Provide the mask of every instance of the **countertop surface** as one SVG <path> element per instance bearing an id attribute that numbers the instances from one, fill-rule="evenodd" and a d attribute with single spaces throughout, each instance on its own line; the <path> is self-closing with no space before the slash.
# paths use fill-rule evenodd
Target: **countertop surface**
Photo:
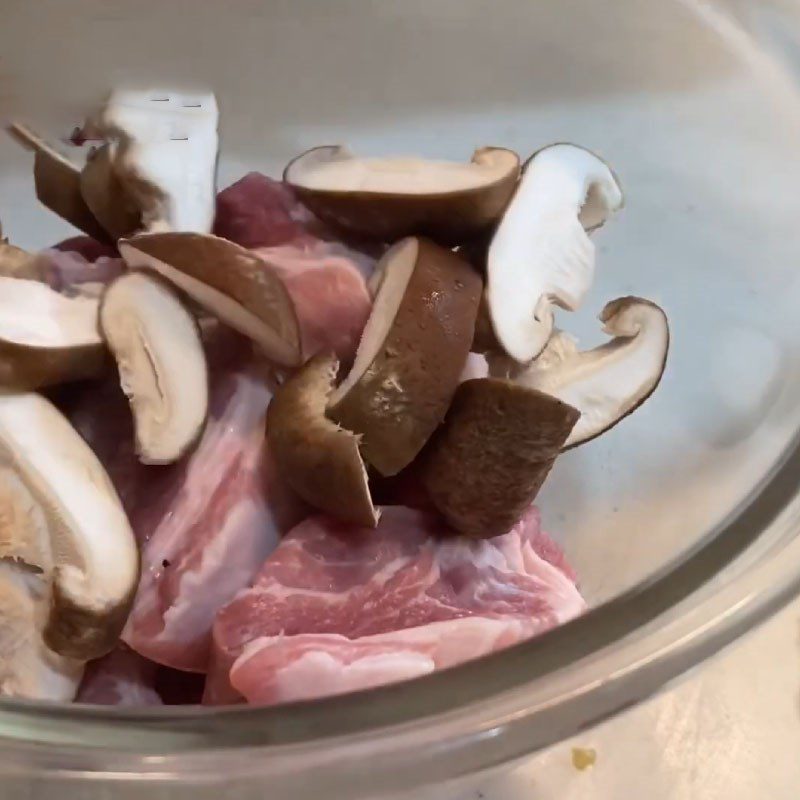
<path id="1" fill-rule="evenodd" d="M 486 780 L 462 797 L 467 800 L 626 800 L 637 797 L 649 800 L 796 800 L 800 795 L 800 599 L 770 621 L 651 700 L 598 727 L 538 755 L 511 773 Z M 573 763 L 573 747 L 581 753 L 594 750 L 595 764 L 580 771 Z"/>

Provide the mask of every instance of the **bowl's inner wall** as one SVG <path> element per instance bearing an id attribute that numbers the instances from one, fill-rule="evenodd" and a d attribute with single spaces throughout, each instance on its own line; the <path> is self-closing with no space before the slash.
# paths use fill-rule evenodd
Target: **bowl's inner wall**
<path id="1" fill-rule="evenodd" d="M 513 147 L 525 156 L 550 141 L 576 141 L 602 154 L 614 166 L 626 190 L 627 208 L 596 236 L 598 263 L 596 284 L 579 313 L 558 315 L 558 323 L 590 345 L 602 340 L 595 317 L 606 300 L 629 293 L 651 298 L 665 307 L 672 325 L 672 350 L 662 387 L 644 408 L 605 437 L 561 458 L 540 498 L 547 527 L 563 542 L 592 604 L 613 597 L 692 545 L 741 501 L 778 458 L 800 421 L 799 317 L 800 275 L 796 267 L 798 161 L 792 154 L 799 137 L 795 98 L 742 53 L 720 39 L 680 4 L 622 1 L 606 4 L 577 0 L 548 3 L 454 0 L 372 3 L 365 0 L 240 2 L 226 6 L 178 0 L 139 0 L 136 4 L 10 0 L 0 32 L 0 116 L 28 119 L 50 134 L 66 134 L 112 87 L 123 83 L 213 86 L 222 108 L 221 186 L 253 168 L 277 175 L 290 157 L 313 145 L 343 142 L 363 152 L 418 152 L 438 157 L 467 158 L 474 147 L 489 144 Z M 69 234 L 68 228 L 35 203 L 28 156 L 3 137 L 0 141 L 0 215 L 5 233 L 22 246 L 42 246 Z"/>

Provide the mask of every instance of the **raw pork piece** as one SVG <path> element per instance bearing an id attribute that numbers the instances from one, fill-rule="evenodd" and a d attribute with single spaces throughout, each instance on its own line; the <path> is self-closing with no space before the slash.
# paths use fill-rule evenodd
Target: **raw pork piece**
<path id="1" fill-rule="evenodd" d="M 72 237 L 53 245 L 52 249 L 64 252 L 73 252 L 81 255 L 88 261 L 93 262 L 102 257 L 119 258 L 119 253 L 116 247 L 113 245 L 100 242 L 86 235 L 81 235 Z"/>
<path id="2" fill-rule="evenodd" d="M 149 483 L 157 484 L 172 467 L 146 467 L 139 462 L 135 452 L 134 426 L 130 407 L 115 375 L 103 380 L 79 383 L 54 388 L 47 394 L 91 448 L 107 472 L 129 518 L 140 504 L 147 502 Z"/>
<path id="3" fill-rule="evenodd" d="M 254 251 L 273 269 L 280 275 L 294 303 L 300 325 L 303 356 L 305 360 L 322 351 L 334 351 L 343 363 L 352 361 L 372 306 L 371 300 L 364 277 L 343 248 L 323 241 L 305 248 L 292 245 L 258 248 Z"/>
<path id="4" fill-rule="evenodd" d="M 204 703 L 235 702 L 243 697 L 251 703 L 270 704 L 340 693 L 426 674 L 510 645 L 543 632 L 580 614 L 586 606 L 558 547 L 541 531 L 538 511 L 533 507 L 508 534 L 478 542 L 450 535 L 436 515 L 398 506 L 385 508 L 377 530 L 355 529 L 326 517 L 315 516 L 295 527 L 268 559 L 251 589 L 245 590 L 220 612 L 214 625 L 214 653 Z"/>
<path id="5" fill-rule="evenodd" d="M 211 626 L 216 612 L 250 581 L 276 544 L 279 533 L 297 522 L 303 513 L 268 463 L 265 446 L 265 413 L 271 395 L 256 370 L 230 373 L 214 380 L 210 418 L 198 447 L 185 461 L 166 471 L 156 484 L 150 484 L 147 498 L 140 496 L 130 518 L 138 539 L 142 544 L 142 573 L 137 595 L 122 638 L 134 649 L 155 662 L 186 671 L 204 672 L 208 664 Z"/>
<path id="6" fill-rule="evenodd" d="M 103 255 L 89 261 L 81 252 L 51 248 L 39 252 L 37 256 L 42 272 L 42 280 L 59 292 L 83 285 L 89 284 L 106 285 L 124 272 L 125 266 L 122 258 Z"/>
<path id="7" fill-rule="evenodd" d="M 116 373 L 110 373 L 105 379 L 57 387 L 49 391 L 49 396 L 89 445 L 102 463 L 118 493 L 129 518 L 133 519 L 142 513 L 142 509 L 152 505 L 155 498 L 169 492 L 182 475 L 186 460 L 174 466 L 141 465 L 136 455 L 134 428 L 130 405 L 121 388 Z M 225 376 L 246 371 L 253 359 L 250 341 L 212 320 L 202 320 L 201 324 L 207 361 L 212 378 L 212 386 L 218 392 L 225 392 L 217 385 L 225 381 Z M 133 530 L 142 542 L 149 538 L 151 531 L 143 524 Z"/>
<path id="8" fill-rule="evenodd" d="M 296 306 L 300 324 L 303 355 L 306 360 L 318 352 L 333 350 L 343 362 L 351 362 L 371 308 L 371 298 L 365 282 L 375 267 L 375 256 L 362 249 L 353 248 L 336 239 L 296 198 L 292 189 L 285 184 L 257 173 L 251 173 L 218 194 L 214 233 L 255 251 L 283 280 Z"/>
<path id="9" fill-rule="evenodd" d="M 248 248 L 276 246 L 292 242 L 298 245 L 315 243 L 319 238 L 313 231 L 319 228 L 319 224 L 313 214 L 298 201 L 292 189 L 286 184 L 255 172 L 251 172 L 218 194 L 214 230 L 215 234 Z"/>
<path id="10" fill-rule="evenodd" d="M 251 172 L 218 194 L 214 234 L 251 249 L 291 245 L 302 250 L 308 250 L 348 259 L 367 279 L 372 274 L 376 261 L 385 248 L 379 245 L 343 239 L 317 219 L 297 198 L 293 190 L 286 184 L 255 172 Z M 318 249 L 324 242 L 325 250 Z"/>
<path id="11" fill-rule="evenodd" d="M 131 707 L 154 706 L 162 705 L 162 699 L 154 688 L 158 666 L 121 644 L 116 649 L 102 658 L 88 664 L 76 700 L 82 703 Z"/>

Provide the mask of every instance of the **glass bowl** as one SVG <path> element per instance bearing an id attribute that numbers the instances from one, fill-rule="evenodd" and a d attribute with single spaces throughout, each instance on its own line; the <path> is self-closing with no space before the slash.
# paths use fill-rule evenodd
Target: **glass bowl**
<path id="1" fill-rule="evenodd" d="M 126 4 L 92 0 L 9 0 L 0 31 L 0 117 L 27 119 L 51 133 L 67 131 L 115 85 L 147 84 L 213 87 L 222 106 L 221 186 L 253 168 L 277 175 L 289 158 L 312 145 L 342 141 L 362 152 L 415 152 L 459 159 L 483 144 L 505 145 L 526 154 L 551 141 L 575 141 L 600 153 L 613 165 L 627 191 L 626 211 L 598 234 L 598 279 L 582 310 L 559 320 L 588 344 L 601 339 L 595 315 L 609 298 L 635 292 L 665 307 L 674 332 L 670 360 L 660 390 L 638 413 L 599 440 L 561 458 L 539 500 L 545 522 L 576 567 L 591 612 L 562 628 L 498 654 L 420 680 L 347 696 L 264 709 L 130 711 L 14 702 L 0 703 L 0 775 L 13 796 L 107 797 L 278 798 L 387 796 L 451 781 L 507 764 L 635 704 L 769 616 L 800 589 L 800 449 L 800 272 L 797 267 L 800 113 L 795 81 L 798 21 L 790 3 L 560 0 L 401 0 L 238 0 L 228 4 L 149 0 Z M 34 202 L 29 157 L 4 138 L 0 143 L 0 219 L 19 245 L 41 246 L 70 234 L 68 228 Z"/>

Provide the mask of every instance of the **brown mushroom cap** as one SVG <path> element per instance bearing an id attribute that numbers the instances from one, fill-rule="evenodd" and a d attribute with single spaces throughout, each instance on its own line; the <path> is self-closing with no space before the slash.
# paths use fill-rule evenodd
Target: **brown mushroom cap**
<path id="1" fill-rule="evenodd" d="M 79 167 L 60 153 L 42 138 L 23 125 L 16 123 L 9 128 L 10 133 L 23 145 L 34 151 L 34 179 L 37 198 L 45 206 L 88 235 L 100 241 L 109 241 L 109 237 L 101 226 L 84 200 L 81 190 L 81 171 Z"/>
<path id="2" fill-rule="evenodd" d="M 385 254 L 379 267 L 383 277 L 350 374 L 332 395 L 328 415 L 342 426 L 361 436 L 361 450 L 368 462 L 385 476 L 396 474 L 413 460 L 445 415 L 456 388 L 472 342 L 482 283 L 480 276 L 465 262 L 452 252 L 423 239 L 410 238 L 401 241 Z"/>
<path id="3" fill-rule="evenodd" d="M 301 361 L 301 345 L 299 325 L 293 303 L 281 279 L 254 253 L 229 241 L 212 235 L 186 232 L 144 234 L 120 241 L 119 248 L 121 254 L 130 267 L 152 269 L 183 291 L 199 304 L 236 330 L 254 340 L 270 360 L 282 366 L 297 366 Z"/>
<path id="4" fill-rule="evenodd" d="M 269 407 L 267 419 L 267 437 L 271 453 L 287 482 L 309 504 L 345 521 L 361 526 L 375 527 L 378 521 L 378 514 L 371 499 L 366 470 L 358 449 L 358 437 L 326 418 L 324 411 L 338 371 L 338 362 L 334 355 L 317 355 L 278 390 Z"/>
<path id="5" fill-rule="evenodd" d="M 433 503 L 455 530 L 475 537 L 486 538 L 505 533 L 511 529 L 537 494 L 580 415 L 576 409 L 546 394 L 501 379 L 481 378 L 463 382 L 456 392 L 445 423 L 434 436 L 423 454 L 422 479 Z"/>
<path id="6" fill-rule="evenodd" d="M 96 376 L 105 366 L 105 348 L 97 328 L 98 300 L 85 297 L 67 297 L 56 292 L 46 285 L 34 280 L 0 277 L 0 387 L 19 389 L 31 389 Z"/>
<path id="7" fill-rule="evenodd" d="M 384 241 L 393 241 L 409 235 L 427 236 L 444 244 L 456 244 L 483 233 L 498 220 L 513 193 L 520 171 L 520 162 L 516 153 L 502 148 L 487 147 L 476 150 L 470 162 L 466 164 L 401 157 L 375 158 L 358 158 L 342 146 L 323 146 L 310 150 L 291 161 L 284 171 L 284 180 L 294 188 L 302 202 L 322 219 L 353 233 Z"/>

